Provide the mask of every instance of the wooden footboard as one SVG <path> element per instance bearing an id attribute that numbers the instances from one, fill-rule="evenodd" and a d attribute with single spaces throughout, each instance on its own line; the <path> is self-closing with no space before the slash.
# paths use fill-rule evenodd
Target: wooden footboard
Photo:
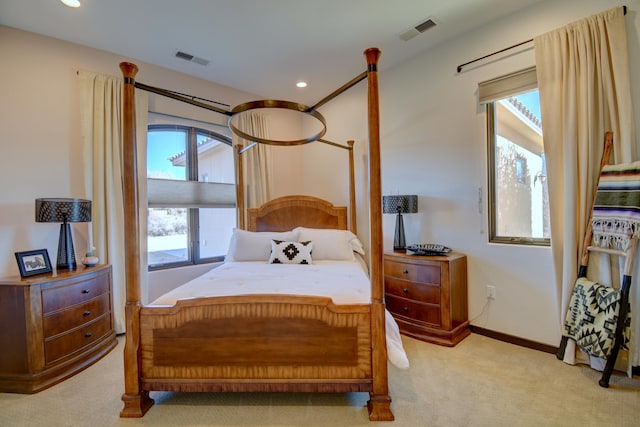
<path id="1" fill-rule="evenodd" d="M 370 391 L 372 386 L 372 373 L 370 319 L 370 305 L 335 306 L 329 298 L 294 296 L 250 295 L 246 296 L 205 298 L 179 301 L 174 307 L 142 307 L 140 315 L 141 345 L 141 386 L 143 390 L 198 391 L 318 391 L 327 392 Z"/>

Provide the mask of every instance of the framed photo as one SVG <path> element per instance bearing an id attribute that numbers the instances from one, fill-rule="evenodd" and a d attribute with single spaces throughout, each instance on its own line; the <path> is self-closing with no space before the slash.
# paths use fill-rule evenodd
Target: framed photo
<path id="1" fill-rule="evenodd" d="M 25 277 L 45 273 L 52 272 L 52 269 L 48 253 L 46 249 L 41 249 L 37 250 L 20 252 L 15 253 L 16 258 L 20 272 L 21 277 Z"/>

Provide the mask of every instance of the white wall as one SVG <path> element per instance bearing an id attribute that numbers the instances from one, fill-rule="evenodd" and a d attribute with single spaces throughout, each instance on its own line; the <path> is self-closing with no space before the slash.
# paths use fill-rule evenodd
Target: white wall
<path id="1" fill-rule="evenodd" d="M 621 5 L 616 1 L 596 0 L 551 0 L 510 16 L 491 25 L 466 34 L 430 50 L 408 62 L 379 73 L 380 95 L 383 193 L 419 194 L 419 213 L 404 216 L 407 244 L 436 241 L 468 255 L 469 313 L 473 325 L 550 345 L 558 345 L 561 335 L 557 292 L 553 283 L 551 248 L 490 244 L 487 240 L 487 208 L 486 133 L 484 108 L 477 103 L 477 84 L 482 81 L 534 65 L 534 49 L 510 51 L 510 56 L 495 57 L 466 68 L 460 74 L 455 70 L 458 65 L 591 15 Z M 366 112 L 366 86 L 362 83 L 321 109 L 333 134 L 343 138 L 355 138 L 359 162 L 366 161 L 367 128 L 360 125 Z M 627 22 L 632 77 L 640 72 L 639 1 L 628 1 Z M 305 170 L 322 175 L 320 155 L 334 156 L 315 147 L 308 154 Z M 310 177 L 306 190 L 330 192 L 327 197 L 345 197 L 339 185 L 326 186 Z M 392 249 L 395 215 L 384 215 L 384 245 L 386 250 Z M 632 78 L 633 99 L 636 107 L 636 123 L 640 123 L 640 85 Z M 496 299 L 487 305 L 486 285 L 496 286 Z M 324 177 L 335 184 L 336 176 L 344 175 L 333 170 Z M 408 42 L 420 44 L 420 37 L 429 38 L 428 32 Z M 359 230 L 366 230 L 366 218 L 360 218 Z M 383 68 L 385 55 L 383 51 L 378 67 Z M 365 169 L 361 168 L 357 175 L 364 176 Z M 479 207 L 479 190 L 483 201 Z M 362 57 L 363 70 L 367 67 Z"/>

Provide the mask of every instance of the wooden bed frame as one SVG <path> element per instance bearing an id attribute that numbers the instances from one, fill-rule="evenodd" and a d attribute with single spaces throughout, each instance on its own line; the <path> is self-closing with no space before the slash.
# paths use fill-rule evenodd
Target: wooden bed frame
<path id="1" fill-rule="evenodd" d="M 371 304 L 351 305 L 334 305 L 329 298 L 319 297 L 260 295 L 203 298 L 179 301 L 173 307 L 143 306 L 141 301 L 138 215 L 135 113 L 134 101 L 137 67 L 129 62 L 120 64 L 124 79 L 124 115 L 123 119 L 124 193 L 126 245 L 126 333 L 124 353 L 125 387 L 121 417 L 142 417 L 154 403 L 149 395 L 150 391 L 261 392 L 369 392 L 368 410 L 371 421 L 390 421 L 394 419 L 388 390 L 382 250 L 382 234 L 377 61 L 381 53 L 376 47 L 364 51 L 367 63 L 368 97 L 371 248 L 370 253 Z M 310 196 L 289 196 L 271 201 L 259 208 L 248 209 L 248 229 L 253 231 L 288 230 L 296 226 L 347 229 L 347 209 Z M 351 209 L 351 230 L 355 232 L 355 215 Z M 243 198 L 238 198 L 238 210 L 244 211 Z M 353 156 L 351 151 L 351 179 L 353 183 Z M 244 215 L 240 215 L 240 225 L 244 228 Z M 352 191 L 351 199 L 352 209 L 356 204 Z"/>

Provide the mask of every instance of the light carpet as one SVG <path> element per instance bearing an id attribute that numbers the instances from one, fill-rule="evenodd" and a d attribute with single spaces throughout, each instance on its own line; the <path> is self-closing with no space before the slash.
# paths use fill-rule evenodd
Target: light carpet
<path id="1" fill-rule="evenodd" d="M 614 372 L 608 390 L 597 385 L 600 373 L 585 366 L 570 366 L 556 359 L 554 355 L 513 345 L 475 334 L 472 334 L 452 349 L 402 337 L 411 365 L 407 371 L 389 367 L 389 378 L 392 409 L 397 419 L 393 422 L 368 422 L 366 404 L 368 393 L 326 394 L 280 393 L 185 393 L 151 392 L 156 403 L 142 419 L 122 419 L 118 417 L 123 404 L 119 398 L 123 392 L 123 338 L 119 337 L 119 346 L 97 363 L 66 381 L 34 395 L 0 393 L 0 427 L 35 426 L 41 427 L 76 426 L 106 427 L 113 426 L 280 426 L 391 426 L 395 427 L 530 426 L 640 426 L 640 379 Z"/>

